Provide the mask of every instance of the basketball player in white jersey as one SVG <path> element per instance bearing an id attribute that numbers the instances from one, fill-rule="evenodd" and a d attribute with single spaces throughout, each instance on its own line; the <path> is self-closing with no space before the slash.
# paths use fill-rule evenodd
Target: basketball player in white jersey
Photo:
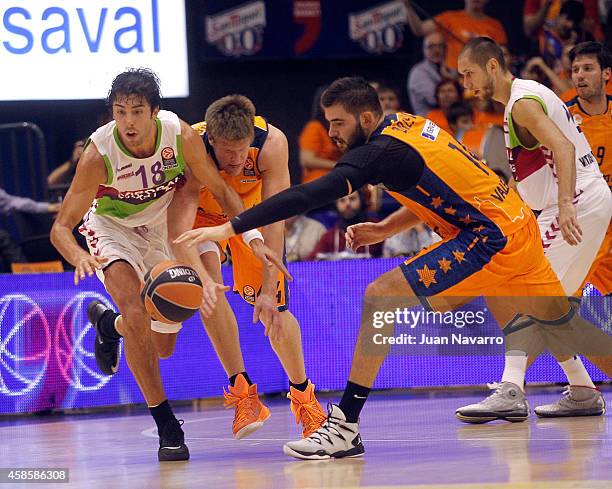
<path id="1" fill-rule="evenodd" d="M 88 308 L 88 315 L 96 330 L 95 354 L 99 368 L 109 376 L 116 372 L 119 359 L 119 340 L 123 336 L 127 362 L 142 392 L 157 426 L 160 442 L 158 457 L 160 461 L 185 460 L 190 457 L 181 425 L 174 415 L 164 393 L 157 358 L 171 355 L 180 325 L 169 325 L 151 320 L 139 296 L 141 282 L 146 271 L 159 262 L 174 257 L 196 269 L 204 285 L 203 312 L 208 315 L 212 312 L 219 293 L 228 289 L 213 282 L 202 266 L 196 251 L 170 244 L 172 238 L 191 228 L 195 217 L 200 182 L 204 182 L 228 215 L 233 216 L 244 210 L 240 198 L 224 181 L 207 155 L 201 137 L 174 113 L 162 110 L 159 83 L 155 74 L 147 69 L 130 69 L 114 78 L 108 98 L 114 120 L 94 132 L 87 142 L 77 167 L 76 173 L 51 232 L 51 240 L 60 253 L 75 267 L 75 283 L 96 273 L 117 305 L 121 316 L 95 300 Z M 83 224 L 79 231 L 87 238 L 89 253 L 79 247 L 71 232 L 82 218 Z M 261 250 L 265 245 L 258 239 Z"/>
<path id="2" fill-rule="evenodd" d="M 494 41 L 485 37 L 477 37 L 468 42 L 459 57 L 458 64 L 460 73 L 464 76 L 464 86 L 473 91 L 477 97 L 495 100 L 505 105 L 504 128 L 510 163 L 519 194 L 534 211 L 540 211 L 538 221 L 545 253 L 568 295 L 572 295 L 582 284 L 602 242 L 612 214 L 612 197 L 586 138 L 578 128 L 564 103 L 548 88 L 534 81 L 514 78 L 505 65 L 502 51 Z M 528 357 L 526 351 L 509 349 L 507 344 L 506 363 L 501 383 L 496 385 L 494 393 L 482 402 L 460 408 L 456 416 L 464 422 L 481 422 L 507 418 L 509 412 L 514 420 L 526 419 L 529 414 L 529 407 L 525 399 L 523 388 Z M 596 389 L 578 355 L 555 355 L 571 384 L 561 400 L 554 404 L 536 408 L 536 415 L 549 417 L 562 416 L 601 415 L 605 410 L 605 403 L 600 392 Z"/>

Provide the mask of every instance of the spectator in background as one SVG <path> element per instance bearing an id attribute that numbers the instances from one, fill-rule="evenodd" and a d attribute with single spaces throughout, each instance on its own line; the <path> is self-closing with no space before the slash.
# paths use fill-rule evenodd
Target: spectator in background
<path id="1" fill-rule="evenodd" d="M 425 117 L 430 120 L 446 131 L 451 131 L 446 117 L 446 110 L 454 103 L 458 101 L 463 101 L 463 89 L 457 80 L 451 79 L 442 79 L 435 88 L 435 94 L 438 108 L 431 111 Z"/>
<path id="2" fill-rule="evenodd" d="M 60 185 L 69 185 L 73 179 L 76 169 L 77 164 L 83 151 L 85 141 L 81 140 L 77 140 L 74 144 L 70 158 L 51 172 L 47 178 L 47 185 L 50 187 Z"/>
<path id="3" fill-rule="evenodd" d="M 585 13 L 583 4 L 576 0 L 566 0 L 561 6 L 558 16 L 551 21 L 544 24 L 539 41 L 539 49 L 540 55 L 544 62 L 558 74 L 562 71 L 561 65 L 564 49 L 566 47 L 582 41 L 592 39 L 591 34 L 582 30 L 581 26 Z"/>
<path id="4" fill-rule="evenodd" d="M 324 86 L 318 88 L 314 94 L 311 113 L 311 118 L 302 131 L 299 137 L 299 158 L 303 173 L 302 182 L 307 183 L 320 177 L 328 173 L 335 165 L 341 155 L 340 151 L 328 135 L 327 125 L 320 102 L 321 95 L 326 87 Z"/>
<path id="5" fill-rule="evenodd" d="M 26 263 L 27 260 L 20 246 L 16 243 L 8 232 L 0 227 L 0 273 L 11 273 L 11 264 L 16 263 Z"/>
<path id="6" fill-rule="evenodd" d="M 503 25 L 497 20 L 485 14 L 484 9 L 489 0 L 465 0 L 463 10 L 450 10 L 423 21 L 416 12 L 410 0 L 404 0 L 407 11 L 407 21 L 414 35 L 421 37 L 432 33 L 437 30 L 441 32 L 445 38 L 447 43 L 446 62 L 447 67 L 456 71 L 457 67 L 457 59 L 465 43 L 474 37 L 487 36 L 494 40 L 499 44 L 507 44 L 507 37 Z"/>
<path id="7" fill-rule="evenodd" d="M 445 64 L 446 48 L 446 42 L 444 37 L 438 30 L 426 35 L 423 41 L 423 53 L 424 59 L 413 66 L 409 73 L 407 81 L 407 90 L 413 114 L 424 116 L 437 106 L 435 92 L 435 88 L 442 78 L 456 78 L 457 74 L 448 69 Z"/>
<path id="8" fill-rule="evenodd" d="M 0 213 L 4 215 L 9 215 L 15 211 L 38 214 L 43 213 L 57 213 L 60 207 L 59 203 L 38 202 L 31 199 L 11 195 L 0 187 Z M 0 228 L 0 273 L 6 273 L 11 271 L 11 264 L 27 262 L 27 260 L 18 244 L 12 238 L 6 230 Z"/>
<path id="9" fill-rule="evenodd" d="M 476 97 L 469 100 L 474 111 L 474 125 L 476 126 L 483 127 L 493 125 L 503 127 L 504 106 L 498 102 L 493 100 L 484 100 Z"/>
<path id="10" fill-rule="evenodd" d="M 303 215 L 298 215 L 285 220 L 285 243 L 286 259 L 290 262 L 306 260 L 309 255 L 310 255 L 321 238 L 325 234 L 326 230 L 325 226 L 316 220 Z"/>
<path id="11" fill-rule="evenodd" d="M 388 86 L 381 85 L 376 91 L 378 95 L 381 106 L 385 115 L 396 113 L 402 111 L 398 92 L 394 89 Z"/>
<path id="12" fill-rule="evenodd" d="M 525 0 L 523 8 L 523 27 L 525 35 L 535 41 L 539 41 L 543 33 L 543 27 L 547 24 L 551 25 L 558 18 L 564 0 Z M 583 31 L 592 33 L 597 39 L 601 39 L 603 35 L 600 24 L 598 0 L 582 0 L 585 15 L 581 25 Z"/>
<path id="13" fill-rule="evenodd" d="M 350 250 L 346 248 L 346 244 L 345 233 L 348 226 L 369 221 L 366 215 L 364 202 L 361 194 L 358 190 L 346 196 L 341 198 L 336 201 L 336 208 L 339 218 L 335 226 L 330 229 L 323 235 L 313 251 L 308 258 L 310 260 L 335 260 L 348 258 L 368 256 L 371 257 L 381 257 L 383 243 L 363 247 L 357 251 L 357 256 Z"/>
<path id="14" fill-rule="evenodd" d="M 6 192 L 4 189 L 0 188 L 0 214 L 8 215 L 15 211 L 26 213 L 38 214 L 43 213 L 56 213 L 59 211 L 61 204 L 57 203 L 41 202 L 35 201 L 31 199 L 12 195 Z"/>
<path id="15" fill-rule="evenodd" d="M 562 57 L 560 61 L 557 65 L 559 71 L 554 70 L 548 66 L 542 58 L 538 56 L 532 58 L 528 61 L 523 69 L 522 78 L 535 80 L 545 84 L 551 88 L 555 93 L 561 97 L 565 93 L 572 88 L 570 76 L 569 72 L 571 68 L 567 54 L 573 47 L 572 43 L 564 47 Z"/>
<path id="16" fill-rule="evenodd" d="M 459 101 L 452 104 L 446 111 L 446 115 L 451 134 L 459 141 L 462 141 L 463 135 L 466 132 L 470 130 L 474 127 L 474 115 L 472 107 L 468 103 Z"/>
<path id="17" fill-rule="evenodd" d="M 434 233 L 426 226 L 420 223 L 414 227 L 396 234 L 385 239 L 383 247 L 383 257 L 410 257 L 416 254 L 422 249 L 440 240 L 440 237 Z"/>

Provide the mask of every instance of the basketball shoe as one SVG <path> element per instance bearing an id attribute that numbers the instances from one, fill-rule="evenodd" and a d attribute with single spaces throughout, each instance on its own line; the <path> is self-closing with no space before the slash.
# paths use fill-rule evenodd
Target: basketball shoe
<path id="1" fill-rule="evenodd" d="M 523 391 L 515 384 L 511 382 L 502 382 L 488 385 L 494 392 L 481 402 L 462 407 L 456 411 L 456 416 L 460 421 L 468 423 L 484 423 L 499 419 L 514 422 L 520 422 L 526 420 L 529 415 L 529 407 Z"/>
<path id="2" fill-rule="evenodd" d="M 242 374 L 238 374 L 235 381 L 234 386 L 229 386 L 227 391 L 224 390 L 224 396 L 225 400 L 224 405 L 226 408 L 235 407 L 235 415 L 232 428 L 234 438 L 241 439 L 251 434 L 260 428 L 263 424 L 270 416 L 270 410 L 259 400 L 256 384 L 249 385 Z"/>
<path id="3" fill-rule="evenodd" d="M 301 440 L 286 443 L 283 448 L 285 454 L 299 459 L 318 460 L 333 458 L 358 457 L 364 455 L 364 449 L 358 429 L 358 423 L 349 423 L 338 405 L 328 404 L 328 417 L 320 428 L 308 437 Z"/>
<path id="4" fill-rule="evenodd" d="M 181 427 L 184 421 L 173 419 L 164 424 L 162 431 L 159 435 L 159 440 L 158 461 L 179 461 L 188 460 L 190 456 L 189 450 L 185 443 L 184 437 L 184 433 Z"/>
<path id="5" fill-rule="evenodd" d="M 291 401 L 290 408 L 295 417 L 296 424 L 302 424 L 302 437 L 307 438 L 322 426 L 326 419 L 325 413 L 315 396 L 314 389 L 315 386 L 309 380 L 307 388 L 303 392 L 290 386 L 290 392 L 286 395 Z"/>
<path id="6" fill-rule="evenodd" d="M 89 320 L 94 327 L 96 332 L 96 336 L 94 346 L 94 351 L 97 364 L 101 371 L 107 375 L 112 375 L 117 372 L 119 364 L 119 359 L 120 339 L 110 339 L 103 334 L 100 327 L 100 321 L 106 312 L 115 314 L 111 309 L 107 307 L 100 301 L 94 300 L 87 305 L 87 316 Z"/>
<path id="7" fill-rule="evenodd" d="M 606 410 L 606 403 L 601 393 L 598 389 L 589 387 L 569 385 L 564 391 L 562 397 L 554 403 L 546 405 L 539 406 L 534 409 L 535 414 L 539 417 L 549 418 L 556 417 L 589 416 L 599 416 L 604 414 Z"/>

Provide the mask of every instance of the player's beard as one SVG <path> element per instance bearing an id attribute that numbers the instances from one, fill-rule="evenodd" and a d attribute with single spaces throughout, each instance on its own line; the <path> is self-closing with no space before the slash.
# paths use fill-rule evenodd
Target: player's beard
<path id="1" fill-rule="evenodd" d="M 576 90 L 581 99 L 585 100 L 588 102 L 594 102 L 600 97 L 602 93 L 605 93 L 605 88 L 606 84 L 604 80 L 602 75 L 599 81 L 599 90 L 593 88 L 589 85 L 583 88 L 576 88 Z"/>
<path id="2" fill-rule="evenodd" d="M 365 144 L 367 140 L 367 136 L 364 130 L 361 125 L 362 124 L 358 124 L 354 132 L 346 142 L 346 151 L 350 150 Z"/>
<path id="3" fill-rule="evenodd" d="M 488 101 L 492 99 L 493 98 L 494 90 L 494 80 L 492 76 L 488 75 L 487 74 L 487 79 L 485 84 L 482 89 L 482 97 L 483 99 Z"/>

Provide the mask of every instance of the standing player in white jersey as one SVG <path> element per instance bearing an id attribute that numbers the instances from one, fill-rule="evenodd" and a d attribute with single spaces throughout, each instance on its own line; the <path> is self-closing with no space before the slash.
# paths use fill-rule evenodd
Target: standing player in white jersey
<path id="1" fill-rule="evenodd" d="M 514 78 L 505 65 L 502 51 L 494 41 L 485 37 L 477 37 L 468 42 L 459 57 L 459 71 L 464 77 L 464 85 L 482 99 L 493 99 L 505 105 L 504 127 L 509 158 L 519 194 L 532 209 L 540 212 L 538 220 L 545 253 L 568 295 L 572 295 L 582 284 L 602 242 L 612 214 L 612 198 L 587 140 L 578 128 L 564 103 L 548 88 L 536 82 Z M 505 418 L 510 411 L 515 419 L 527 418 L 529 411 L 523 388 L 528 359 L 526 351 L 509 349 L 507 344 L 506 363 L 501 383 L 497 385 L 494 393 L 483 401 L 457 410 L 457 417 L 464 422 L 482 422 Z M 557 359 L 567 376 L 572 388 L 565 396 L 563 402 L 535 410 L 550 416 L 602 415 L 606 407 L 600 392 L 596 389 L 578 355 L 557 355 Z"/>
<path id="2" fill-rule="evenodd" d="M 88 315 L 96 330 L 95 354 L 99 366 L 108 376 L 116 372 L 119 358 L 119 341 L 123 335 L 127 362 L 143 394 L 158 428 L 160 442 L 158 457 L 160 461 L 189 459 L 189 452 L 184 442 L 184 434 L 167 401 L 159 372 L 158 357 L 167 358 L 172 352 L 180 325 L 168 325 L 151 320 L 140 298 L 139 290 L 144 273 L 158 262 L 175 257 L 196 269 L 204 285 L 203 311 L 210 315 L 220 292 L 227 289 L 213 282 L 202 266 L 196 251 L 170 244 L 172 238 L 191 228 L 196 212 L 198 183 L 204 181 L 227 214 L 235 215 L 244 209 L 238 195 L 224 183 L 206 152 L 200 136 L 174 113 L 160 110 L 161 100 L 158 78 L 147 69 L 131 69 L 114 78 L 108 98 L 114 120 L 95 131 L 88 141 L 78 164 L 76 173 L 51 232 L 52 243 L 75 268 L 75 282 L 96 273 L 119 308 L 121 316 L 96 301 L 89 305 Z M 85 215 L 81 231 L 86 237 L 90 253 L 80 248 L 71 231 Z"/>

